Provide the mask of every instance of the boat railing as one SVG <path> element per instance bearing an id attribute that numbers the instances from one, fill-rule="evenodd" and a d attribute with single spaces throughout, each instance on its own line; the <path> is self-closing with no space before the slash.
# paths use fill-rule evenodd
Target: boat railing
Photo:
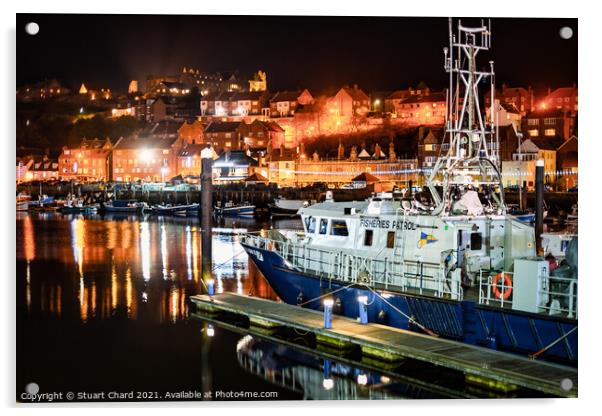
<path id="1" fill-rule="evenodd" d="M 446 272 L 442 266 L 418 261 L 402 261 L 399 257 L 389 258 L 377 258 L 352 253 L 341 250 L 332 250 L 314 247 L 310 245 L 288 239 L 284 240 L 277 240 L 252 234 L 244 234 L 242 242 L 248 245 L 275 252 L 284 259 L 287 266 L 299 271 L 321 278 L 330 280 L 334 279 L 346 283 L 362 284 L 376 288 L 400 290 L 423 295 L 459 300 L 463 299 L 463 290 L 461 284 L 460 274 L 455 272 Z"/>
<path id="2" fill-rule="evenodd" d="M 537 286 L 539 288 L 536 294 L 533 298 L 534 306 L 531 311 L 544 314 L 564 316 L 575 320 L 578 316 L 578 293 L 577 289 L 578 285 L 578 279 L 565 277 L 549 276 L 547 273 L 536 277 L 541 280 Z M 479 298 L 479 304 L 490 305 L 502 308 L 513 308 L 513 298 L 518 295 L 514 289 L 514 274 L 511 272 L 496 272 L 492 273 L 487 270 L 480 270 Z M 510 276 L 509 285 L 504 278 L 498 279 L 494 284 L 494 279 L 500 274 Z M 507 292 L 509 296 L 504 296 Z"/>
<path id="3" fill-rule="evenodd" d="M 550 276 L 548 279 L 548 285 L 542 287 L 538 294 L 548 300 L 545 305 L 541 307 L 542 312 L 552 315 L 563 315 L 569 318 L 578 318 L 578 304 L 577 300 L 578 294 L 578 279 L 564 277 Z"/>
<path id="4" fill-rule="evenodd" d="M 513 276 L 515 275 L 511 272 L 507 272 L 503 271 L 498 273 L 492 273 L 488 270 L 483 270 L 481 269 L 479 273 L 479 304 L 490 305 L 502 308 L 506 307 L 511 308 L 512 304 Z M 510 284 L 506 284 L 506 280 L 501 278 L 498 282 L 494 284 L 494 280 L 497 275 L 508 276 L 510 279 Z M 506 293 L 510 293 L 507 297 L 503 295 Z"/>

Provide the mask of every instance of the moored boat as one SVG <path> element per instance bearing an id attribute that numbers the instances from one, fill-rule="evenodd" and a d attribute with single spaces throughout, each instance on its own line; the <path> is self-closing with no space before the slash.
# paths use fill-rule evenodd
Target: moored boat
<path id="1" fill-rule="evenodd" d="M 574 365 L 578 362 L 577 237 L 567 242 L 565 264 L 552 272 L 548 259 L 542 257 L 533 227 L 510 214 L 505 202 L 493 120 L 487 122 L 479 110 L 478 79 L 491 78 L 491 104 L 495 93 L 493 66 L 476 74 L 475 51 L 489 48 L 490 32 L 487 27 L 467 28 L 458 23 L 457 33 L 453 34 L 450 20 L 450 48 L 445 50 L 445 68 L 450 74 L 450 104 L 447 110 L 445 143 L 449 150 L 438 158 L 427 179 L 427 191 L 418 197 L 400 199 L 391 194 L 380 194 L 359 202 L 335 202 L 331 199 L 299 210 L 304 228 L 303 232 L 271 230 L 261 235 L 249 233 L 242 236 L 242 246 L 283 302 L 320 310 L 325 299 L 332 301 L 335 313 L 357 318 L 361 307 L 367 309 L 369 321 L 482 346 Z M 455 76 L 461 73 L 463 82 L 459 84 Z"/>
<path id="2" fill-rule="evenodd" d="M 239 204 L 230 201 L 222 205 L 218 203 L 218 205 L 214 207 L 216 215 L 229 216 L 254 216 L 255 212 L 255 205 L 243 203 Z"/>
<path id="3" fill-rule="evenodd" d="M 105 202 L 103 206 L 105 212 L 110 213 L 129 213 L 138 214 L 142 213 L 145 203 L 134 200 L 112 200 L 114 201 Z"/>
<path id="4" fill-rule="evenodd" d="M 273 203 L 268 204 L 269 210 L 272 217 L 293 217 L 297 216 L 300 208 L 310 206 L 311 202 L 307 200 L 296 200 L 292 199 L 276 198 Z"/>

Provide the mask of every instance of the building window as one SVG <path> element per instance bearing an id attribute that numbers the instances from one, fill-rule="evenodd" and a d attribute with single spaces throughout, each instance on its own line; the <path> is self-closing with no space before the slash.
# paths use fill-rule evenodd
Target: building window
<path id="1" fill-rule="evenodd" d="M 556 119 L 554 118 L 545 118 L 544 120 L 544 124 L 547 125 L 555 125 L 556 123 Z"/>
<path id="2" fill-rule="evenodd" d="M 373 240 L 373 230 L 367 230 L 365 231 L 364 240 L 364 245 L 367 246 L 372 246 Z"/>
<path id="3" fill-rule="evenodd" d="M 529 135 L 529 136 L 533 137 L 537 137 L 539 135 L 539 131 L 537 129 L 533 129 L 528 131 Z"/>
<path id="4" fill-rule="evenodd" d="M 527 122 L 528 125 L 531 126 L 535 126 L 539 125 L 539 119 L 528 119 Z"/>
<path id="5" fill-rule="evenodd" d="M 545 136 L 555 136 L 556 132 L 556 130 L 552 128 L 553 129 L 545 129 Z"/>
<path id="6" fill-rule="evenodd" d="M 342 220 L 333 220 L 331 224 L 331 230 L 330 234 L 336 236 L 343 236 L 347 237 L 349 234 L 348 229 L 346 223 L 346 221 Z"/>

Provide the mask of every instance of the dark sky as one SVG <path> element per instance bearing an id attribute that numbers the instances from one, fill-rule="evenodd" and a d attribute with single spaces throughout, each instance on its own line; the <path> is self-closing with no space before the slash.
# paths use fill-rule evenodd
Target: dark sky
<path id="1" fill-rule="evenodd" d="M 57 78 L 68 86 L 78 86 L 83 81 L 125 92 L 130 79 L 144 80 L 148 74 L 179 73 L 183 66 L 192 66 L 203 71 L 238 69 L 245 78 L 258 69 L 267 71 L 269 89 L 273 91 L 303 87 L 316 91 L 356 84 L 369 91 L 399 89 L 424 81 L 433 88 L 445 88 L 447 78 L 443 69 L 443 47 L 447 45 L 447 18 L 349 17 L 203 16 L 103 15 L 39 15 L 17 14 L 17 86 L 48 78 Z M 577 19 L 494 18 L 492 22 L 493 51 L 479 61 L 484 65 L 491 58 L 495 59 L 497 84 L 531 86 L 543 90 L 577 82 Z M 25 24 L 31 21 L 40 24 L 40 31 L 35 37 L 24 33 Z M 569 41 L 559 37 L 559 28 L 570 26 L 575 34 Z M 481 22 L 463 18 L 464 25 Z"/>

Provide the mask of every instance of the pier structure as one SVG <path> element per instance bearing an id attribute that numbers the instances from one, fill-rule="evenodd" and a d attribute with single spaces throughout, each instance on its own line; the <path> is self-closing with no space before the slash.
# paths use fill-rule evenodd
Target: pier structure
<path id="1" fill-rule="evenodd" d="M 278 328 L 289 328 L 315 336 L 316 342 L 341 351 L 355 351 L 365 358 L 389 363 L 409 359 L 461 372 L 465 375 L 467 382 L 474 382 L 500 390 L 505 390 L 520 387 L 549 395 L 563 397 L 577 397 L 577 369 L 476 346 L 373 323 L 363 324 L 353 319 L 336 315 L 332 316 L 332 328 L 324 328 L 324 316 L 322 312 L 262 299 L 230 293 L 224 293 L 213 297 L 205 295 L 197 295 L 190 298 L 196 309 L 198 314 L 213 317 L 220 314 L 227 314 L 247 318 L 250 325 L 268 330 L 274 330 Z"/>

